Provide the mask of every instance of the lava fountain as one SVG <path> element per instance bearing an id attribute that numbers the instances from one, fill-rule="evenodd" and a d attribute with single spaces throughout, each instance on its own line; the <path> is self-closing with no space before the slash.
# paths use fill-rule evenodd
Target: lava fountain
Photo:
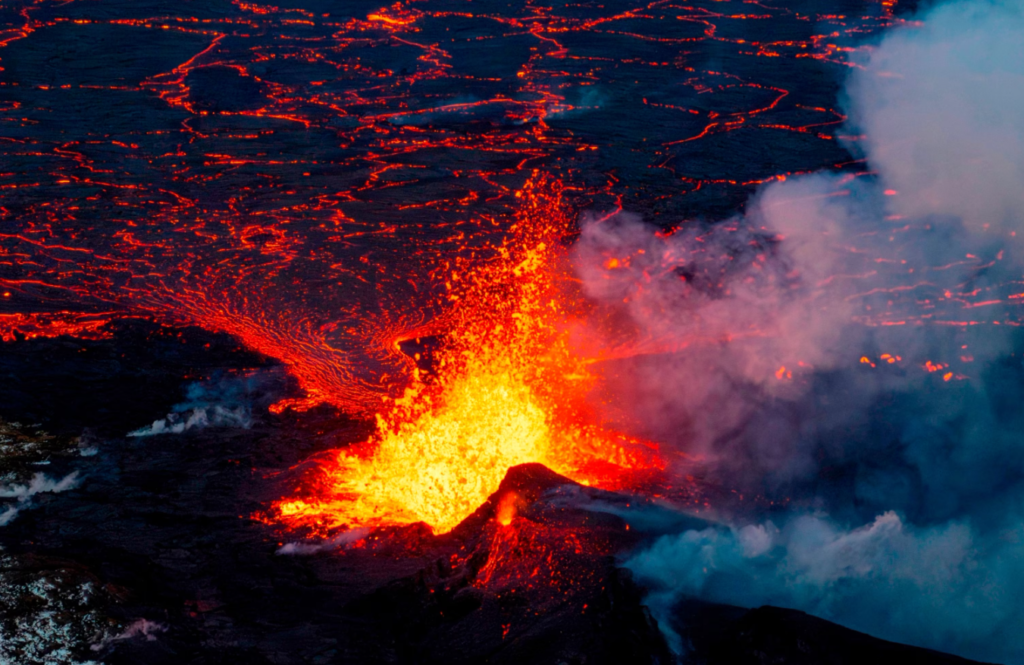
<path id="1" fill-rule="evenodd" d="M 586 398 L 596 379 L 588 369 L 595 359 L 577 351 L 568 336 L 580 301 L 563 252 L 571 226 L 557 181 L 531 180 L 517 195 L 522 204 L 506 239 L 491 256 L 446 263 L 431 276 L 445 283 L 443 329 L 437 351 L 428 359 L 417 353 L 412 381 L 399 398 L 386 398 L 376 416 L 377 434 L 361 445 L 339 451 L 320 468 L 302 495 L 277 502 L 273 510 L 283 523 L 323 531 L 339 527 L 380 526 L 424 522 L 437 533 L 447 532 L 468 516 L 496 490 L 509 467 L 526 463 L 540 463 L 583 484 L 619 489 L 640 475 L 665 468 L 656 445 L 604 428 Z"/>

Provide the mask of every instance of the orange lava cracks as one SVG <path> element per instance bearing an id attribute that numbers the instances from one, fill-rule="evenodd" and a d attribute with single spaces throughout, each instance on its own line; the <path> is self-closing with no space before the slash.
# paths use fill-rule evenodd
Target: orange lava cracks
<path id="1" fill-rule="evenodd" d="M 234 0 L 219 10 L 183 2 L 156 16 L 129 3 L 38 3 L 8 14 L 0 36 L 0 67 L 5 68 L 0 118 L 12 132 L 0 145 L 0 265 L 0 340 L 63 336 L 104 337 L 106 322 L 129 316 L 228 334 L 248 348 L 281 361 L 304 394 L 276 402 L 273 413 L 325 404 L 381 423 L 373 439 L 337 455 L 303 494 L 274 507 L 286 523 L 322 527 L 427 522 L 440 531 L 474 508 L 512 464 L 537 460 L 575 479 L 604 487 L 631 486 L 629 474 L 662 464 L 648 446 L 607 430 L 588 403 L 594 358 L 567 344 L 581 300 L 564 267 L 563 237 L 570 225 L 555 185 L 522 185 L 534 168 L 560 174 L 583 206 L 601 210 L 654 204 L 666 220 L 684 218 L 710 201 L 735 201 L 743 189 L 822 168 L 848 169 L 852 163 L 832 149 L 845 116 L 813 86 L 787 87 L 763 66 L 765 57 L 798 69 L 854 66 L 847 54 L 870 35 L 901 22 L 889 0 L 867 3 L 860 15 L 844 16 L 738 1 L 686 4 L 646 0 L 629 9 L 619 5 L 400 1 L 320 13 L 285 4 Z M 931 289 L 931 281 L 895 262 L 878 268 L 906 273 L 889 298 L 867 286 L 855 299 L 874 299 L 857 322 L 865 325 L 1018 326 L 1017 317 L 999 320 L 993 302 L 1017 302 L 1021 283 Z M 88 44 L 133 44 L 139 55 L 126 61 L 98 46 L 90 66 L 52 68 L 51 54 Z M 675 340 L 652 338 L 592 350 L 603 360 L 679 350 Z M 817 157 L 780 162 L 747 157 L 751 145 L 782 157 L 791 137 Z M 417 338 L 437 339 L 441 350 L 415 360 L 402 350 Z M 503 246 L 493 240 L 518 204 L 520 217 Z M 728 168 L 709 168 L 708 155 L 723 155 Z M 92 122 L 113 109 L 125 122 Z"/>
<path id="2" fill-rule="evenodd" d="M 0 340 L 6 342 L 43 337 L 54 337 L 62 335 L 69 335 L 84 339 L 97 339 L 110 337 L 110 333 L 105 328 L 115 313 L 46 312 L 48 313 L 0 313 Z"/>
<path id="3" fill-rule="evenodd" d="M 574 353 L 568 342 L 568 322 L 573 318 L 571 282 L 562 270 L 560 235 L 569 227 L 556 187 L 529 183 L 522 193 L 524 204 L 508 239 L 493 256 L 473 269 L 448 263 L 435 277 L 447 279 L 450 329 L 430 371 L 416 370 L 413 383 L 399 399 L 387 400 L 377 419 L 377 434 L 364 445 L 340 451 L 319 473 L 306 496 L 279 501 L 274 507 L 278 517 L 288 525 L 327 529 L 345 526 L 378 526 L 425 522 L 438 534 L 449 531 L 470 514 L 496 490 L 509 467 L 534 461 L 585 484 L 616 488 L 628 482 L 629 474 L 665 468 L 655 446 L 602 428 L 584 401 L 595 379 L 587 370 L 589 359 Z"/>

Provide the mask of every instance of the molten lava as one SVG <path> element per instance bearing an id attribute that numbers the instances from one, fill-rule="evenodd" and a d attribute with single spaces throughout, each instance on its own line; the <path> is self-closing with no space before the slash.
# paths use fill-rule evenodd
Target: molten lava
<path id="1" fill-rule="evenodd" d="M 663 468 L 655 447 L 599 427 L 585 401 L 594 380 L 587 368 L 591 360 L 574 352 L 567 340 L 573 311 L 562 304 L 571 300 L 571 283 L 564 272 L 559 241 L 569 228 L 556 185 L 530 182 L 522 193 L 524 205 L 508 239 L 490 260 L 474 266 L 449 266 L 435 277 L 446 279 L 449 329 L 432 374 L 416 369 L 412 385 L 377 415 L 378 434 L 355 450 L 343 450 L 323 469 L 311 495 L 277 503 L 277 512 L 289 524 L 324 528 L 368 526 L 425 522 L 437 532 L 447 532 L 472 513 L 497 488 L 509 467 L 534 461 L 585 484 L 617 488 L 628 473 Z"/>

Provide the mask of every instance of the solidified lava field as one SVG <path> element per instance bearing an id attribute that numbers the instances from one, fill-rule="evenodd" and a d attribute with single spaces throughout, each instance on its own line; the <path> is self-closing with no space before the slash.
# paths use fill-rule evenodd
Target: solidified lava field
<path id="1" fill-rule="evenodd" d="M 957 452 L 956 439 L 1021 440 L 1020 279 L 1009 237 L 968 246 L 956 230 L 934 241 L 942 222 L 887 209 L 883 231 L 825 231 L 845 246 L 841 259 L 819 253 L 771 213 L 805 201 L 869 199 L 867 218 L 911 186 L 874 195 L 876 148 L 849 121 L 846 83 L 888 33 L 918 26 L 916 2 L 861 0 L 536 1 L 532 0 L 281 0 L 272 5 L 222 0 L 0 0 L 0 664 L 659 663 L 949 662 L 1024 656 L 1008 636 L 1024 613 L 994 590 L 1020 583 L 970 577 L 992 557 L 1013 571 L 1021 529 L 991 517 L 992 504 L 1017 501 L 1024 463 L 1014 443 L 995 450 L 979 472 Z M 960 635 L 954 606 L 929 629 L 903 615 L 877 625 L 826 594 L 865 582 L 893 590 L 965 586 L 992 627 Z M 800 530 L 812 521 L 833 570 L 784 558 L 789 590 L 744 596 L 756 575 L 707 579 L 709 567 L 798 549 Z M 859 590 L 848 605 L 871 615 L 887 603 Z M 943 441 L 940 455 L 913 447 L 921 430 Z M 946 566 L 914 577 L 914 557 Z M 832 190 L 779 190 L 824 178 Z M 960 408 L 992 415 L 978 430 Z"/>

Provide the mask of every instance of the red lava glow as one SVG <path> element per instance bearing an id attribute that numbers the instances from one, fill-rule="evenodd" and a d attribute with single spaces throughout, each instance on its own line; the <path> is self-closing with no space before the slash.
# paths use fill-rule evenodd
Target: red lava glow
<path id="1" fill-rule="evenodd" d="M 745 197 L 757 185 L 821 168 L 847 169 L 849 157 L 833 149 L 845 116 L 809 85 L 789 86 L 762 65 L 846 70 L 864 38 L 900 22 L 890 0 L 865 4 L 862 16 L 807 13 L 801 7 L 737 0 L 678 4 L 652 0 L 627 11 L 615 3 L 520 3 L 404 0 L 353 15 L 234 0 L 227 10 L 180 2 L 170 15 L 151 15 L 147 2 L 121 14 L 104 3 L 28 2 L 6 12 L 0 31 L 0 120 L 5 128 L 0 157 L 0 339 L 10 341 L 42 336 L 104 337 L 106 322 L 131 315 L 225 333 L 288 367 L 304 395 L 279 401 L 274 413 L 326 403 L 379 424 L 371 441 L 336 454 L 297 496 L 275 504 L 274 515 L 290 525 L 319 528 L 425 522 L 441 533 L 477 507 L 512 465 L 536 461 L 579 481 L 614 489 L 666 464 L 652 445 L 615 433 L 588 400 L 595 382 L 592 362 L 637 351 L 581 351 L 568 342 L 581 303 L 563 257 L 572 206 L 606 210 L 637 201 L 665 206 L 663 219 L 681 220 L 705 203 Z M 1022 284 L 963 285 L 943 291 L 895 260 L 877 267 L 896 276 L 897 287 L 858 292 L 863 325 L 1022 325 L 999 314 L 993 303 L 1020 301 Z M 781 136 L 822 157 L 777 164 L 750 153 L 751 145 L 778 146 Z M 139 57 L 98 57 L 82 44 L 130 44 Z M 401 345 L 423 338 L 437 339 L 437 349 L 410 358 Z M 861 361 L 875 372 L 902 362 L 894 356 Z M 894 256 L 913 229 L 893 226 Z M 536 170 L 557 173 L 566 186 L 532 175 Z M 962 377 L 936 358 L 945 380 Z M 60 69 L 51 64 L 54 52 L 70 53 Z M 791 381 L 795 368 L 781 366 L 776 377 Z M 119 122 L 95 122 L 117 108 Z M 970 255 L 957 264 L 986 266 Z"/>
<path id="2" fill-rule="evenodd" d="M 357 449 L 338 452 L 303 496 L 276 503 L 277 516 L 290 525 L 319 528 L 375 526 L 425 522 L 436 532 L 447 532 L 472 513 L 496 489 L 510 467 L 535 461 L 584 484 L 619 488 L 632 476 L 665 468 L 656 446 L 601 427 L 585 399 L 594 381 L 585 358 L 570 348 L 568 330 L 573 316 L 572 282 L 561 269 L 562 238 L 569 221 L 559 205 L 557 186 L 530 182 L 522 192 L 523 205 L 508 239 L 491 258 L 476 267 L 447 264 L 434 277 L 445 280 L 449 328 L 430 374 L 414 368 L 414 380 L 401 397 L 387 401 L 377 415 L 378 434 Z M 510 524 L 516 511 L 514 499 L 507 499 L 498 510 L 499 523 Z"/>
<path id="3" fill-rule="evenodd" d="M 69 335 L 86 339 L 97 339 L 109 337 L 110 333 L 105 328 L 109 322 L 112 312 L 86 314 L 71 312 L 47 312 L 45 313 L 0 313 L 0 340 L 6 342 L 43 337 L 54 337 L 62 335 Z"/>

